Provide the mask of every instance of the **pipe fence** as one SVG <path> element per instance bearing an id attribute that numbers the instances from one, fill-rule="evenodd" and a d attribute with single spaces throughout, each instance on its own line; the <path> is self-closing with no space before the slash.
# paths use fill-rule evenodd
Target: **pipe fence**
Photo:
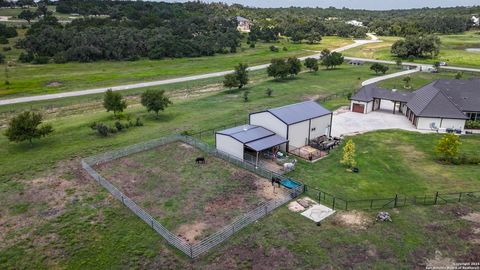
<path id="1" fill-rule="evenodd" d="M 169 243 L 191 258 L 196 258 L 218 245 L 243 228 L 255 221 L 265 216 L 280 206 L 293 199 L 303 193 L 303 185 L 293 189 L 288 190 L 287 195 L 281 198 L 264 202 L 253 210 L 244 214 L 233 222 L 211 235 L 197 243 L 191 244 L 168 230 L 153 217 L 118 189 L 106 179 L 93 169 L 93 167 L 122 157 L 148 150 L 170 143 L 177 141 L 181 141 L 191 145 L 209 154 L 227 161 L 238 166 L 267 179 L 274 177 L 281 179 L 285 179 L 285 177 L 276 173 L 249 163 L 223 152 L 216 150 L 213 146 L 189 136 L 179 135 L 171 136 L 129 146 L 121 149 L 82 159 L 81 164 L 83 169 L 102 186 L 113 195 L 117 199 L 151 227 Z"/>

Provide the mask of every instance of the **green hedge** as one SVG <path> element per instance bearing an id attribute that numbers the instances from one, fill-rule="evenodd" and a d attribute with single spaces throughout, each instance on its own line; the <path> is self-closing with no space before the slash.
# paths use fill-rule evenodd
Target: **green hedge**
<path id="1" fill-rule="evenodd" d="M 466 120 L 465 128 L 468 129 L 480 129 L 480 122 L 479 120 L 473 121 L 475 120 L 468 120 L 467 122 Z"/>

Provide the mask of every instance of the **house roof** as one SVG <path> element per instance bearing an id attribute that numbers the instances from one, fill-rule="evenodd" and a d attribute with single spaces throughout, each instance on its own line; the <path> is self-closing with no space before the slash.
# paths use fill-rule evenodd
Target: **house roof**
<path id="1" fill-rule="evenodd" d="M 464 113 L 458 108 L 455 105 L 443 92 L 434 85 L 438 82 L 436 81 L 423 87 L 414 92 L 414 97 L 407 103 L 407 107 L 417 116 L 424 117 L 446 118 L 461 119 L 467 119 Z"/>
<path id="2" fill-rule="evenodd" d="M 233 138 L 242 143 L 248 147 L 256 151 L 261 151 L 287 142 L 289 141 L 271 131 L 260 126 L 252 125 L 243 125 L 216 132 L 220 134 L 232 137 Z"/>
<path id="3" fill-rule="evenodd" d="M 236 16 L 236 20 L 239 22 L 250 22 L 250 20 L 248 20 L 248 19 L 241 16 Z"/>
<path id="4" fill-rule="evenodd" d="M 331 111 L 327 110 L 315 101 L 304 101 L 306 102 L 297 103 L 284 106 L 266 110 L 288 125 L 298 123 L 307 120 L 319 117 L 326 115 L 331 114 Z"/>
<path id="5" fill-rule="evenodd" d="M 386 100 L 406 102 L 410 101 L 414 95 L 412 92 L 400 91 L 394 91 L 378 87 L 376 84 L 370 84 L 360 88 L 358 92 L 349 99 L 354 100 L 368 102 L 373 101 L 374 98 L 384 99 Z"/>
<path id="6" fill-rule="evenodd" d="M 466 80 L 453 80 L 441 79 L 436 81 L 433 86 L 441 91 L 456 107 L 462 111 L 469 111 L 476 112 L 480 111 L 480 78 L 473 78 Z"/>

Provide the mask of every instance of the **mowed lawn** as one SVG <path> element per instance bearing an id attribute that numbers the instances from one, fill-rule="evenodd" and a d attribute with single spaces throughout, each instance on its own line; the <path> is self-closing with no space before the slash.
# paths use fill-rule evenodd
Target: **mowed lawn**
<path id="1" fill-rule="evenodd" d="M 464 49 L 469 48 L 480 48 L 480 35 L 475 32 L 467 32 L 463 34 L 451 35 L 439 35 L 440 39 L 442 43 L 439 56 L 433 59 L 406 59 L 403 61 L 413 61 L 421 63 L 428 63 L 432 64 L 437 61 L 443 61 L 452 66 L 480 67 L 480 52 L 469 52 Z M 384 42 L 378 43 L 374 43 L 368 44 L 347 50 L 343 53 L 348 56 L 395 61 L 397 58 L 390 53 L 391 45 L 400 37 L 378 37 Z"/>
<path id="2" fill-rule="evenodd" d="M 446 165 L 437 161 L 438 156 L 435 151 L 436 143 L 443 135 L 431 134 L 423 134 L 398 130 L 387 130 L 368 133 L 352 137 L 353 141 L 356 145 L 356 160 L 361 173 L 347 172 L 345 167 L 340 162 L 342 155 L 342 147 L 337 148 L 331 152 L 329 156 L 321 161 L 311 164 L 303 162 L 290 175 L 296 179 L 302 180 L 308 185 L 350 200 L 377 198 L 393 198 L 396 194 L 401 195 L 420 196 L 427 195 L 432 196 L 438 191 L 442 193 L 466 191 L 480 191 L 480 165 Z M 461 136 L 460 153 L 471 156 L 477 155 L 480 151 L 480 136 Z"/>
<path id="3" fill-rule="evenodd" d="M 251 66 L 269 63 L 272 58 L 281 58 L 293 56 L 299 57 L 316 54 L 310 50 L 318 51 L 327 48 L 332 49 L 351 44 L 353 40 L 331 36 L 323 38 L 322 42 L 318 44 L 293 44 L 283 40 L 277 43 L 257 43 L 255 48 L 251 48 L 244 42 L 237 53 L 223 54 L 207 57 L 171 59 L 155 60 L 142 59 L 137 61 L 103 61 L 88 63 L 80 63 L 72 62 L 64 64 L 49 64 L 43 65 L 23 64 L 15 61 L 20 53 L 17 49 L 6 56 L 11 62 L 6 71 L 2 73 L 4 77 L 8 75 L 8 80 L 11 84 L 5 85 L 3 82 L 0 86 L 0 98 L 4 97 L 23 96 L 77 90 L 142 82 L 186 76 L 220 71 L 231 70 L 239 63 L 245 63 Z M 280 47 L 280 52 L 273 52 L 268 48 L 273 45 Z M 12 39 L 8 46 L 13 47 L 16 39 Z M 287 51 L 283 51 L 283 47 L 287 47 Z"/>

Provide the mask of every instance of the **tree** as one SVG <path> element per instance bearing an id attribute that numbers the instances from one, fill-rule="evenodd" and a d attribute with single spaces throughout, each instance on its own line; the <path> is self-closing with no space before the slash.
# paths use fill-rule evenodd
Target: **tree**
<path id="1" fill-rule="evenodd" d="M 223 83 L 224 87 L 230 88 L 238 87 L 239 85 L 239 83 L 235 75 L 236 74 L 230 73 L 232 74 L 227 74 L 224 76 L 224 80 Z"/>
<path id="2" fill-rule="evenodd" d="M 343 148 L 343 156 L 340 162 L 342 164 L 348 167 L 349 168 L 355 167 L 356 166 L 355 155 L 355 145 L 351 138 L 349 139 Z"/>
<path id="3" fill-rule="evenodd" d="M 375 63 L 371 65 L 370 69 L 374 71 L 375 71 L 376 75 L 377 74 L 380 72 L 384 74 L 388 71 L 389 67 L 385 65 L 379 63 Z"/>
<path id="4" fill-rule="evenodd" d="M 311 31 L 311 32 L 307 34 L 306 38 L 310 44 L 317 43 L 319 43 L 322 39 L 321 34 L 315 31 Z"/>
<path id="5" fill-rule="evenodd" d="M 335 52 L 331 52 L 327 49 L 326 49 L 322 51 L 321 56 L 322 61 L 321 64 L 327 68 L 325 69 L 333 69 L 336 67 L 334 66 L 340 65 L 344 62 L 344 58 L 341 53 Z"/>
<path id="6" fill-rule="evenodd" d="M 307 58 L 304 63 L 305 67 L 309 69 L 311 71 L 318 71 L 319 68 L 318 61 L 316 58 Z"/>
<path id="7" fill-rule="evenodd" d="M 440 47 L 441 43 L 440 39 L 434 35 L 419 35 L 421 36 L 414 35 L 410 35 L 404 39 L 396 41 L 391 47 L 391 53 L 399 57 L 403 58 L 407 58 L 412 57 L 412 58 L 419 57 L 424 57 L 428 56 L 432 58 L 438 55 L 440 51 Z"/>
<path id="8" fill-rule="evenodd" d="M 33 139 L 41 138 L 48 135 L 53 132 L 52 126 L 47 124 L 40 126 L 42 124 L 43 116 L 39 113 L 27 111 L 22 113 L 21 113 L 12 119 L 10 121 L 7 129 L 5 134 L 10 141 L 16 142 L 20 142 L 28 140 L 31 144 Z"/>
<path id="9" fill-rule="evenodd" d="M 402 67 L 402 63 L 403 64 L 401 59 L 397 59 L 396 62 L 397 67 L 400 68 Z"/>
<path id="10" fill-rule="evenodd" d="M 224 86 L 230 88 L 237 87 L 240 89 L 247 84 L 248 84 L 249 79 L 248 70 L 248 65 L 240 63 L 239 65 L 235 66 L 235 70 L 234 73 L 230 74 L 226 74 L 224 77 L 224 81 L 223 82 Z"/>
<path id="11" fill-rule="evenodd" d="M 148 90 L 141 94 L 141 104 L 145 107 L 146 107 L 148 112 L 153 111 L 156 113 L 157 119 L 158 117 L 159 111 L 163 111 L 166 108 L 172 103 L 168 97 L 164 95 L 164 91 L 162 91 Z"/>
<path id="12" fill-rule="evenodd" d="M 270 64 L 267 69 L 267 73 L 268 75 L 277 79 L 279 78 L 283 79 L 288 76 L 289 72 L 289 67 L 285 60 L 281 59 L 272 59 Z"/>
<path id="13" fill-rule="evenodd" d="M 294 57 L 291 57 L 287 59 L 288 71 L 288 73 L 292 76 L 298 75 L 301 70 L 302 66 L 301 62 L 298 58 Z"/>
<path id="14" fill-rule="evenodd" d="M 455 79 L 459 80 L 460 79 L 463 77 L 463 72 L 457 72 L 455 76 Z"/>
<path id="15" fill-rule="evenodd" d="M 411 77 L 409 76 L 407 76 L 402 79 L 405 82 L 404 87 L 406 89 L 410 89 L 411 87 L 410 82 L 411 84 Z"/>
<path id="16" fill-rule="evenodd" d="M 238 88 L 240 89 L 244 86 L 248 84 L 249 79 L 248 70 L 248 66 L 249 65 L 240 63 L 239 65 L 235 66 L 235 71 L 234 73 L 236 78 L 238 82 Z"/>
<path id="17" fill-rule="evenodd" d="M 114 116 L 117 116 L 118 111 L 119 112 L 123 112 L 123 110 L 128 107 L 127 106 L 126 101 L 125 101 L 120 93 L 113 92 L 111 89 L 107 90 L 104 96 L 103 104 L 105 109 L 108 111 L 106 112 L 112 111 L 114 112 Z"/>
<path id="18" fill-rule="evenodd" d="M 29 10 L 23 10 L 18 16 L 19 19 L 22 19 L 27 21 L 29 25 L 32 22 L 30 21 L 34 19 L 38 16 L 37 15 L 36 13 Z"/>
<path id="19" fill-rule="evenodd" d="M 449 161 L 456 157 L 458 154 L 458 149 L 461 144 L 461 143 L 458 136 L 454 134 L 448 133 L 447 133 L 437 142 L 436 151 L 438 154 L 442 155 L 442 157 L 445 161 Z"/>
<path id="20" fill-rule="evenodd" d="M 439 72 L 440 68 L 440 62 L 436 61 L 435 63 L 434 61 L 433 67 L 435 68 L 435 72 Z"/>

